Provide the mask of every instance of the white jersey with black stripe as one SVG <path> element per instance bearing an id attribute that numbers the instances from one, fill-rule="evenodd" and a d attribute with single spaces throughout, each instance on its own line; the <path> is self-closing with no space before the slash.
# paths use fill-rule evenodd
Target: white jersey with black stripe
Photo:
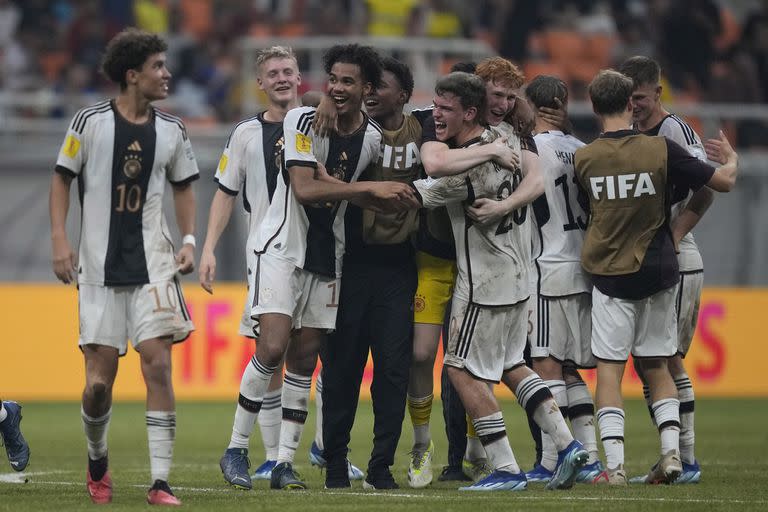
<path id="1" fill-rule="evenodd" d="M 558 297 L 588 292 L 592 289 L 589 277 L 581 265 L 581 251 L 586 227 L 587 217 L 578 200 L 578 189 L 576 183 L 574 165 L 574 152 L 585 144 L 577 138 L 559 131 L 546 131 L 534 136 L 539 156 L 539 166 L 545 186 L 545 193 L 534 202 L 533 208 L 535 215 L 533 234 L 533 256 L 538 277 L 537 290 L 539 295 L 550 297 Z"/>
<path id="2" fill-rule="evenodd" d="M 673 114 L 668 114 L 658 126 L 658 135 L 662 135 L 675 142 L 684 148 L 693 156 L 707 163 L 707 156 L 700 138 L 687 122 Z M 693 232 L 688 232 L 679 243 L 678 261 L 681 272 L 688 272 L 703 270 L 703 260 L 694 239 Z M 670 222 L 673 223 L 687 205 L 694 192 L 688 191 L 676 191 L 671 210 Z"/>
<path id="3" fill-rule="evenodd" d="M 254 251 L 256 234 L 267 212 L 279 179 L 282 165 L 284 142 L 282 122 L 273 122 L 265 120 L 264 113 L 254 117 L 243 121 L 236 125 L 229 138 L 220 159 L 214 178 L 220 190 L 231 195 L 237 195 L 242 189 L 244 209 L 249 213 L 249 226 L 246 251 Z"/>
<path id="4" fill-rule="evenodd" d="M 328 137 L 319 137 L 311 127 L 316 108 L 310 107 L 299 107 L 288 112 L 283 125 L 285 142 L 284 165 L 277 183 L 273 199 L 256 237 L 255 245 L 257 253 L 267 253 L 292 262 L 298 267 L 317 274 L 333 277 L 340 277 L 345 244 L 344 217 L 347 201 L 340 201 L 314 205 L 301 205 L 291 190 L 289 174 L 291 167 L 300 166 L 316 168 L 318 163 L 323 163 L 329 175 L 349 183 L 356 181 L 363 171 L 378 159 L 382 137 L 381 128 L 364 113 L 364 121 L 358 130 L 347 136 L 332 135 Z"/>
<path id="5" fill-rule="evenodd" d="M 455 239 L 458 274 L 453 294 L 467 302 L 483 306 L 509 306 L 522 301 L 530 296 L 531 236 L 528 206 L 518 209 L 496 223 L 484 225 L 473 223 L 465 213 L 464 207 L 478 198 L 505 199 L 519 185 L 523 176 L 521 167 L 512 170 L 501 167 L 493 162 L 487 162 L 457 175 L 415 181 L 414 185 L 420 195 L 424 207 L 431 208 L 446 205 L 448 211 Z M 485 141 L 490 141 L 503 134 L 492 128 L 479 137 L 468 142 L 461 147 L 466 147 Z M 509 144 L 520 154 L 520 139 L 513 134 L 504 133 L 508 138 Z"/>
<path id="6" fill-rule="evenodd" d="M 78 277 L 80 283 L 111 286 L 137 285 L 168 280 L 176 273 L 174 250 L 169 229 L 162 210 L 162 199 L 167 181 L 179 185 L 199 178 L 199 173 L 195 157 L 183 123 L 179 118 L 153 108 L 148 121 L 142 125 L 132 124 L 120 115 L 113 101 L 104 101 L 80 110 L 71 122 L 57 159 L 56 172 L 77 178 L 82 209 Z"/>

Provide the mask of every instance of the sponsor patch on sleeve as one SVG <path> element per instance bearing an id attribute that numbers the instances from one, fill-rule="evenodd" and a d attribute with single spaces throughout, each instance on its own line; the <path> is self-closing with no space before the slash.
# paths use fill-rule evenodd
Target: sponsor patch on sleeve
<path id="1" fill-rule="evenodd" d="M 304 134 L 298 133 L 296 136 L 296 150 L 301 153 L 310 153 L 312 149 L 312 143 L 310 138 Z"/>
<path id="2" fill-rule="evenodd" d="M 228 159 L 227 155 L 223 154 L 222 155 L 218 165 L 218 169 L 219 173 L 224 174 L 225 171 L 228 163 Z"/>
<path id="3" fill-rule="evenodd" d="M 63 154 L 70 158 L 75 158 L 79 151 L 80 147 L 80 141 L 73 135 L 71 134 L 67 136 L 63 149 Z"/>

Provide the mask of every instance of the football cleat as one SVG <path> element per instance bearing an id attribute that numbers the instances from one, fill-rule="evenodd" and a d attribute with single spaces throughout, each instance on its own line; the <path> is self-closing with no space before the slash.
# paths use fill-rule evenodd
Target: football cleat
<path id="1" fill-rule="evenodd" d="M 148 492 L 147 499 L 147 503 L 151 505 L 179 506 L 183 503 L 174 495 L 167 482 L 160 480 L 156 480 Z"/>
<path id="2" fill-rule="evenodd" d="M 459 488 L 460 491 L 521 491 L 527 489 L 527 481 L 525 473 L 513 473 L 506 471 L 496 470 L 475 483 L 469 486 Z"/>
<path id="3" fill-rule="evenodd" d="M 433 474 L 431 465 L 431 461 L 434 450 L 434 445 L 431 440 L 426 450 L 413 450 L 410 454 L 411 458 L 408 471 L 407 477 L 410 487 L 415 488 L 423 488 L 429 485 L 433 479 Z"/>
<path id="4" fill-rule="evenodd" d="M 112 502 L 112 484 L 110 472 L 108 470 L 99 481 L 94 481 L 91 477 L 90 469 L 87 472 L 87 490 L 91 499 L 94 504 L 106 504 Z"/>
<path id="5" fill-rule="evenodd" d="M 537 463 L 536 463 L 531 471 L 526 472 L 526 477 L 529 482 L 549 482 L 553 476 L 554 472 L 549 470 Z"/>
<path id="6" fill-rule="evenodd" d="M 462 461 L 462 471 L 467 477 L 476 482 L 486 477 L 492 473 L 493 469 L 488 464 L 486 458 L 482 458 L 471 460 L 465 458 Z"/>
<path id="7" fill-rule="evenodd" d="M 327 466 L 327 462 L 323 456 L 322 451 L 313 440 L 309 453 L 309 460 L 312 466 L 316 466 L 322 469 Z M 355 466 L 347 459 L 348 473 L 349 480 L 362 480 L 365 476 L 362 470 Z"/>
<path id="8" fill-rule="evenodd" d="M 300 490 L 307 489 L 306 484 L 300 480 L 298 474 L 294 471 L 291 463 L 287 462 L 282 462 L 284 463 L 277 464 L 272 471 L 270 482 L 270 488 L 274 489 L 291 490 Z"/>
<path id="9" fill-rule="evenodd" d="M 594 483 L 595 479 L 605 470 L 602 464 L 599 460 L 589 464 L 584 465 L 577 473 L 575 481 L 581 483 Z"/>
<path id="10" fill-rule="evenodd" d="M 11 467 L 16 471 L 23 471 L 28 464 L 30 455 L 30 448 L 21 431 L 20 424 L 22 417 L 21 411 L 22 407 L 17 403 L 13 401 L 3 401 L 3 405 L 7 413 L 6 419 L 0 423 L 0 433 Z"/>
<path id="11" fill-rule="evenodd" d="M 363 489 L 368 490 L 387 490 L 398 489 L 399 485 L 395 481 L 388 467 L 385 469 L 373 472 L 369 471 L 368 474 L 363 482 Z"/>
<path id="12" fill-rule="evenodd" d="M 438 481 L 471 481 L 471 479 L 465 475 L 463 471 L 461 466 L 452 466 L 444 466 L 442 471 L 438 478 Z"/>
<path id="13" fill-rule="evenodd" d="M 678 451 L 673 449 L 662 455 L 658 462 L 653 466 L 644 480 L 632 479 L 632 483 L 663 484 L 670 484 L 674 482 L 682 472 L 682 464 Z"/>
<path id="14" fill-rule="evenodd" d="M 586 463 L 589 457 L 589 453 L 584 448 L 582 444 L 577 440 L 573 440 L 567 447 L 558 453 L 558 462 L 552 478 L 546 485 L 546 489 L 552 490 L 559 489 L 568 489 L 572 487 L 579 471 Z"/>
<path id="15" fill-rule="evenodd" d="M 250 462 L 248 458 L 248 450 L 244 448 L 228 448 L 220 460 L 220 467 L 226 482 L 237 489 L 244 490 L 252 490 L 252 482 L 248 472 L 250 466 Z"/>
<path id="16" fill-rule="evenodd" d="M 270 480 L 272 471 L 276 464 L 276 460 L 265 460 L 255 471 L 251 478 L 253 480 Z"/>
<path id="17" fill-rule="evenodd" d="M 700 483 L 701 479 L 701 470 L 698 461 L 694 461 L 693 464 L 682 463 L 682 471 L 678 477 L 672 484 L 695 484 Z"/>
<path id="18" fill-rule="evenodd" d="M 619 486 L 625 486 L 628 482 L 625 470 L 622 463 L 620 465 L 613 469 L 606 469 L 596 477 L 592 482 L 596 484 L 603 484 Z"/>

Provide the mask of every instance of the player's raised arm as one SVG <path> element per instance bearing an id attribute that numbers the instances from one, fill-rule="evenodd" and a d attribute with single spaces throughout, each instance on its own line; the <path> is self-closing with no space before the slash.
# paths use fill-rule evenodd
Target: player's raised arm
<path id="1" fill-rule="evenodd" d="M 711 160 L 722 164 L 715 171 L 707 185 L 711 188 L 719 192 L 730 192 L 735 184 L 736 178 L 738 174 L 738 155 L 732 147 L 725 135 L 721 130 L 718 138 L 706 140 L 705 147 L 707 157 Z"/>
<path id="2" fill-rule="evenodd" d="M 420 148 L 423 166 L 427 174 L 432 177 L 438 177 L 458 174 L 470 168 L 491 160 L 506 168 L 513 168 L 519 165 L 520 157 L 506 142 L 506 138 L 500 138 L 488 144 L 478 145 L 465 148 L 451 148 L 443 142 L 437 141 L 425 141 Z"/>

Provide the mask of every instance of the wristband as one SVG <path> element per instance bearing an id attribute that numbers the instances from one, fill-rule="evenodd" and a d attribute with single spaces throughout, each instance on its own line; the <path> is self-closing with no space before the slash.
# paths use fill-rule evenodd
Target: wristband
<path id="1" fill-rule="evenodd" d="M 188 244 L 194 246 L 192 247 L 196 247 L 196 241 L 194 235 L 190 234 L 188 234 L 183 236 L 182 240 L 182 244 L 184 245 Z"/>

